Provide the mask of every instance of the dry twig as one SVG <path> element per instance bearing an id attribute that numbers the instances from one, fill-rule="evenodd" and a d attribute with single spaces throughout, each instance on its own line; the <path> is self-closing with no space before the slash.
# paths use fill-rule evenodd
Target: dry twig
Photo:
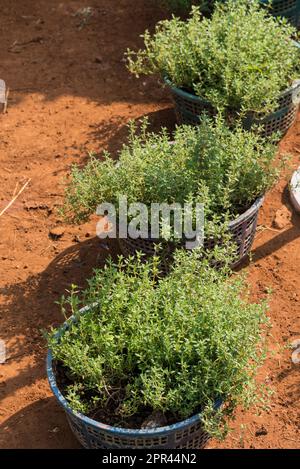
<path id="1" fill-rule="evenodd" d="M 19 191 L 12 199 L 8 204 L 0 213 L 0 218 L 8 209 L 15 201 L 24 190 L 29 183 L 31 179 L 28 179 L 27 181 L 22 187 Z"/>

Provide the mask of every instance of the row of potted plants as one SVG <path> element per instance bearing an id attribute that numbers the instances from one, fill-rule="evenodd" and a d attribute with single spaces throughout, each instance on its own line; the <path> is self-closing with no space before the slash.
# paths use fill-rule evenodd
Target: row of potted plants
<path id="1" fill-rule="evenodd" d="M 177 239 L 174 222 L 166 232 L 162 218 L 160 234 L 153 239 L 150 226 L 148 239 L 119 239 L 123 253 L 118 263 L 109 262 L 103 270 L 96 270 L 84 292 L 71 291 L 70 296 L 62 299 L 62 312 L 72 315 L 64 325 L 48 334 L 47 372 L 52 390 L 66 412 L 71 428 L 84 447 L 92 448 L 203 448 L 210 436 L 224 437 L 236 405 L 246 406 L 263 398 L 255 384 L 255 375 L 265 355 L 265 340 L 267 329 L 266 302 L 251 305 L 243 277 L 230 275 L 231 269 L 249 253 L 255 234 L 258 211 L 264 195 L 277 179 L 283 160 L 278 161 L 273 130 L 287 130 L 277 103 L 283 98 L 288 124 L 293 121 L 298 105 L 297 75 L 300 54 L 291 37 L 296 33 L 293 28 L 266 14 L 255 2 L 228 0 L 225 5 L 217 4 L 210 19 L 203 18 L 195 8 L 187 22 L 176 18 L 161 22 L 153 35 L 145 33 L 145 49 L 136 53 L 128 52 L 128 68 L 135 73 L 158 73 L 186 103 L 207 103 L 201 109 L 177 107 L 177 115 L 184 124 L 177 127 L 172 138 L 164 128 L 157 134 L 151 132 L 145 119 L 141 125 L 131 124 L 128 144 L 123 147 L 117 160 L 107 153 L 101 162 L 93 156 L 84 168 L 74 167 L 66 193 L 64 212 L 67 218 L 79 222 L 89 217 L 101 203 L 112 203 L 117 209 L 119 197 L 125 194 L 129 203 L 142 203 L 148 208 L 154 203 L 203 203 L 205 213 L 205 245 L 191 251 L 183 249 L 183 240 Z M 274 110 L 272 132 L 255 123 Z M 251 129 L 244 123 L 252 121 Z"/>

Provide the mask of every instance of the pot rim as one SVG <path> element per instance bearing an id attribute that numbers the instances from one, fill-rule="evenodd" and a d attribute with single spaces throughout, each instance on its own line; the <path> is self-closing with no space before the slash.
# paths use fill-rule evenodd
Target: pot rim
<path id="1" fill-rule="evenodd" d="M 211 102 L 206 99 L 196 95 L 196 94 L 186 91 L 183 89 L 175 86 L 167 76 L 165 75 L 163 78 L 163 80 L 167 86 L 177 94 L 183 98 L 199 103 L 202 103 L 208 105 L 212 108 L 212 106 Z M 283 97 L 288 94 L 292 91 L 294 91 L 299 88 L 300 88 L 300 79 L 295 79 L 290 87 L 286 88 L 280 95 L 280 97 Z M 300 42 L 299 44 L 299 50 L 300 48 Z"/>
<path id="2" fill-rule="evenodd" d="M 229 222 L 228 226 L 229 228 L 233 228 L 236 226 L 235 225 L 239 224 L 249 217 L 257 211 L 259 210 L 262 205 L 264 201 L 265 195 L 264 195 L 257 197 L 257 198 L 254 202 L 248 209 L 233 220 Z"/>
<path id="3" fill-rule="evenodd" d="M 265 198 L 265 194 L 262 195 L 257 197 L 256 199 L 248 209 L 238 216 L 230 221 L 228 224 L 228 228 L 230 229 L 234 229 L 236 225 L 237 225 L 241 224 L 244 220 L 249 218 L 259 210 L 263 204 Z M 125 243 L 127 239 L 131 240 L 133 238 L 126 237 L 128 238 L 118 238 L 122 240 L 120 241 L 125 241 Z M 150 233 L 148 239 L 146 240 L 150 240 L 152 239 Z M 151 234 L 151 229 L 150 232 Z"/>
<path id="4" fill-rule="evenodd" d="M 204 98 L 199 97 L 201 96 L 196 96 L 195 94 L 185 91 L 181 88 L 176 87 L 172 82 L 169 77 L 165 74 L 164 73 L 163 78 L 164 82 L 172 89 L 178 94 L 185 98 L 192 100 L 192 101 L 205 103 L 211 106 L 211 103 L 207 100 Z M 290 92 L 291 90 L 296 89 L 300 86 L 300 80 L 294 80 L 294 81 L 290 87 L 289 87 L 281 93 L 280 97 L 284 96 Z M 294 46 L 300 50 L 300 42 L 292 39 L 292 44 L 293 42 Z"/>

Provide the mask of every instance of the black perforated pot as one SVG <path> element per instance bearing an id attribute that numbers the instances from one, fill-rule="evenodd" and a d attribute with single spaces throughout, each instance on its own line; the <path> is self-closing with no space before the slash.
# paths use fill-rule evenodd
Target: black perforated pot
<path id="1" fill-rule="evenodd" d="M 293 124 L 295 120 L 299 106 L 300 96 L 300 80 L 296 80 L 291 87 L 281 94 L 279 101 L 278 108 L 272 113 L 266 115 L 256 116 L 250 113 L 246 117 L 243 122 L 243 125 L 246 130 L 250 130 L 253 126 L 258 125 L 261 127 L 261 135 L 267 137 L 271 136 L 275 132 L 279 132 L 283 136 Z M 216 111 L 213 107 L 210 102 L 204 99 L 184 90 L 173 86 L 167 78 L 164 79 L 170 90 L 172 99 L 174 104 L 176 117 L 179 124 L 198 125 L 203 114 L 214 115 Z"/>
<path id="2" fill-rule="evenodd" d="M 237 247 L 236 254 L 236 259 L 232 265 L 232 268 L 237 266 L 250 252 L 255 236 L 259 210 L 263 202 L 264 198 L 263 196 L 257 199 L 249 209 L 234 220 L 228 224 L 228 229 Z M 139 251 L 143 253 L 146 258 L 154 255 L 156 247 L 162 240 L 150 238 L 145 239 L 139 238 L 135 239 L 129 238 L 120 238 L 119 241 L 120 247 L 125 257 L 133 256 Z M 172 254 L 177 246 L 173 244 L 164 242 L 161 257 L 162 257 L 161 268 L 162 272 L 166 273 L 169 271 Z M 212 239 L 204 239 L 204 248 L 208 250 L 212 249 L 216 246 L 216 241 Z M 217 263 L 215 267 L 219 267 Z"/>

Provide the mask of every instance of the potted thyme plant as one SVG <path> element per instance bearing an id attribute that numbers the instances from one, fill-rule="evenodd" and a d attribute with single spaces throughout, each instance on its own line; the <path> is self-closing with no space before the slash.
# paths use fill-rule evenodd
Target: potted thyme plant
<path id="1" fill-rule="evenodd" d="M 204 248 L 211 249 L 228 231 L 236 246 L 235 264 L 245 257 L 250 249 L 255 235 L 258 212 L 263 200 L 263 196 L 276 180 L 280 170 L 279 166 L 274 164 L 277 149 L 275 145 L 254 133 L 246 131 L 239 126 L 231 131 L 220 118 L 213 120 L 205 117 L 199 126 L 180 126 L 176 128 L 171 145 L 169 136 L 165 128 L 158 134 L 149 132 L 146 119 L 142 124 L 141 129 L 137 132 L 136 124 L 132 123 L 128 144 L 123 147 L 117 161 L 106 153 L 103 162 L 92 156 L 85 168 L 73 167 L 70 180 L 66 190 L 64 213 L 71 220 L 80 222 L 96 211 L 98 204 L 109 203 L 115 206 L 118 215 L 120 197 L 126 195 L 128 204 L 143 203 L 150 213 L 153 204 L 179 204 L 182 208 L 188 201 L 194 210 L 196 204 L 204 204 Z M 172 218 L 167 226 L 164 217 L 161 213 L 159 234 L 154 237 L 149 226 L 149 235 L 141 239 L 133 239 L 126 235 L 121 237 L 120 241 L 123 252 L 128 255 L 140 250 L 151 255 L 155 253 L 157 243 L 165 242 L 167 249 L 172 252 L 177 244 L 186 240 L 176 235 Z M 282 157 L 281 164 L 285 163 Z"/>
<path id="2" fill-rule="evenodd" d="M 47 373 L 53 393 L 65 411 L 72 430 L 83 446 L 90 448 L 202 448 L 211 436 L 223 437 L 228 429 L 228 424 L 237 404 L 245 407 L 263 397 L 255 383 L 256 372 L 265 357 L 265 333 L 267 329 L 266 302 L 251 305 L 245 290 L 245 282 L 241 277 L 229 278 L 227 266 L 218 271 L 210 267 L 208 259 L 200 259 L 198 251 L 189 252 L 177 251 L 175 263 L 168 277 L 159 278 L 158 258 L 144 264 L 140 259 L 119 260 L 118 264 L 109 263 L 103 270 L 96 270 L 85 291 L 79 294 L 74 288 L 68 298 L 61 298 L 64 315 L 70 307 L 72 315 L 62 327 L 51 331 L 48 335 Z"/>
<path id="3" fill-rule="evenodd" d="M 231 125 L 238 119 L 242 119 L 245 128 L 260 124 L 264 135 L 271 135 L 275 130 L 284 134 L 294 121 L 298 107 L 300 94 L 299 68 L 300 58 L 299 44 L 289 39 L 297 32 L 293 27 L 282 21 L 271 16 L 254 1 L 238 0 L 229 0 L 225 3 L 218 2 L 210 19 L 202 17 L 199 8 L 194 7 L 189 19 L 185 21 L 175 17 L 159 22 L 153 35 L 146 31 L 144 37 L 145 48 L 136 52 L 127 50 L 128 69 L 136 75 L 159 73 L 171 90 L 178 120 L 182 123 L 197 124 L 204 111 L 212 114 L 218 111 L 225 113 Z"/>

